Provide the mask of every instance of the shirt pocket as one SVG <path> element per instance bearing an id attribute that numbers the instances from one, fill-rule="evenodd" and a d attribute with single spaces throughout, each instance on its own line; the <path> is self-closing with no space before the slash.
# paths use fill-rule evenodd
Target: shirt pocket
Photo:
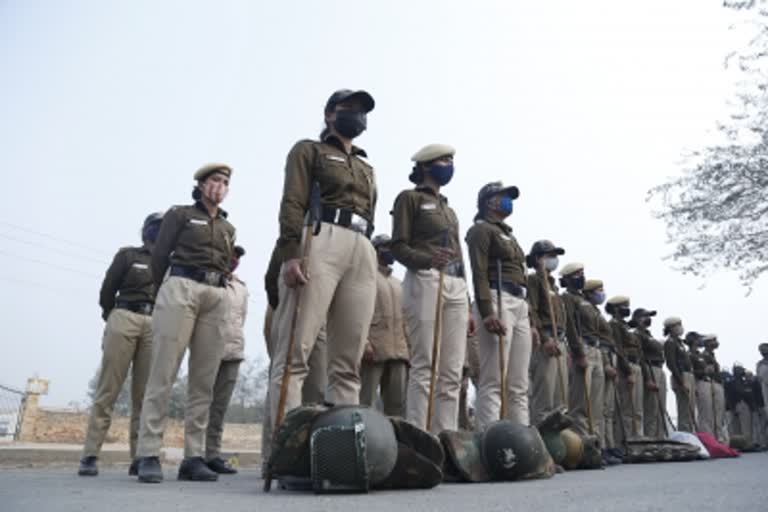
<path id="1" fill-rule="evenodd" d="M 330 190 L 337 190 L 352 186 L 353 182 L 352 172 L 346 158 L 342 156 L 329 153 L 319 155 L 318 166 L 315 176 L 323 192 Z"/>

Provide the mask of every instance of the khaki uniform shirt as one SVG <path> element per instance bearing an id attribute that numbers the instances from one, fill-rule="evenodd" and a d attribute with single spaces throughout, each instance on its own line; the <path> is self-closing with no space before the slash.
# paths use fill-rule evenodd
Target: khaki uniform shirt
<path id="1" fill-rule="evenodd" d="M 590 305 L 579 292 L 567 291 L 561 294 L 565 308 L 567 317 L 566 334 L 569 346 L 573 356 L 577 358 L 585 355 L 583 338 L 584 334 L 584 309 Z"/>
<path id="2" fill-rule="evenodd" d="M 279 281 L 282 262 L 278 246 L 276 245 L 273 251 L 269 262 L 267 271 L 264 277 L 264 282 L 268 303 L 272 309 L 276 309 L 279 303 Z"/>
<path id="3" fill-rule="evenodd" d="M 100 294 L 99 303 L 102 309 L 102 315 L 105 319 L 114 307 L 116 300 L 134 303 L 154 303 L 155 297 L 155 292 L 150 265 L 151 261 L 151 253 L 148 247 L 126 247 L 119 250 L 114 257 L 102 283 Z"/>
<path id="4" fill-rule="evenodd" d="M 512 233 L 512 228 L 502 222 L 490 222 L 479 218 L 468 231 L 466 237 L 472 271 L 476 304 L 483 319 L 493 314 L 493 303 L 494 297 L 490 287 L 490 281 L 497 281 L 497 261 L 501 260 L 501 272 L 503 282 L 516 284 L 523 287 L 527 287 L 527 281 L 525 267 L 525 255 Z"/>
<path id="5" fill-rule="evenodd" d="M 612 318 L 609 322 L 611 327 L 616 350 L 618 355 L 619 368 L 625 375 L 629 375 L 631 371 L 628 363 L 640 364 L 641 351 L 640 340 L 630 331 L 628 326 L 625 321 Z"/>
<path id="6" fill-rule="evenodd" d="M 373 349 L 373 361 L 382 362 L 393 360 L 409 361 L 409 348 L 406 340 L 404 320 L 402 314 L 402 284 L 400 280 L 393 276 L 390 268 L 380 266 L 377 275 L 377 283 L 375 307 L 368 339 Z"/>
<path id="7" fill-rule="evenodd" d="M 720 366 L 713 351 L 710 351 L 705 349 L 702 356 L 707 367 L 711 368 L 709 373 L 713 381 L 720 383 L 722 383 L 721 367 Z"/>
<path id="8" fill-rule="evenodd" d="M 696 379 L 699 380 L 704 379 L 712 377 L 711 376 L 706 367 L 706 363 L 703 356 L 703 353 L 697 349 L 693 349 L 689 348 L 689 353 L 692 366 L 692 370 Z"/>
<path id="9" fill-rule="evenodd" d="M 671 373 L 676 384 L 683 384 L 682 373 L 692 371 L 692 365 L 690 356 L 684 345 L 682 340 L 678 337 L 670 336 L 664 344 L 664 350 L 667 366 Z"/>
<path id="10" fill-rule="evenodd" d="M 336 137 L 331 135 L 321 142 L 306 140 L 296 143 L 288 154 L 285 170 L 284 189 L 279 213 L 280 235 L 278 242 L 281 262 L 301 256 L 300 247 L 305 216 L 309 209 L 313 182 L 319 183 L 322 206 L 350 210 L 373 224 L 377 194 L 373 167 L 361 159 L 367 155 L 361 148 L 353 147 L 350 155 L 346 153 L 341 143 Z"/>
<path id="11" fill-rule="evenodd" d="M 391 247 L 392 253 L 397 260 L 410 270 L 425 270 L 431 268 L 432 254 L 435 249 L 442 246 L 444 237 L 447 231 L 447 247 L 454 251 L 457 260 L 462 261 L 462 255 L 459 237 L 459 222 L 453 209 L 449 207 L 447 198 L 441 195 L 436 195 L 434 191 L 427 187 L 419 187 L 415 189 L 402 191 L 396 198 L 392 212 L 392 237 Z"/>
<path id="12" fill-rule="evenodd" d="M 174 206 L 165 213 L 155 245 L 152 252 L 152 275 L 158 289 L 170 264 L 174 264 L 217 272 L 224 274 L 228 273 L 234 254 L 235 228 L 227 219 L 227 213 L 220 208 L 216 216 L 212 218 L 201 202 L 190 205 Z"/>
<path id="13" fill-rule="evenodd" d="M 549 299 L 547 295 L 544 278 L 539 272 L 528 273 L 527 280 L 527 287 L 530 316 L 535 327 L 539 330 L 546 328 L 552 333 L 552 320 L 550 316 L 549 302 L 551 299 L 552 307 L 555 317 L 555 322 L 559 330 L 565 332 L 566 328 L 566 314 L 565 307 L 558 292 L 558 288 L 553 277 L 548 276 L 549 286 Z"/>
<path id="14" fill-rule="evenodd" d="M 221 360 L 228 361 L 242 361 L 244 358 L 244 324 L 247 316 L 249 295 L 246 284 L 233 274 L 232 279 L 228 285 L 228 290 L 231 295 L 230 321 L 231 335 L 225 344 L 224 354 Z"/>

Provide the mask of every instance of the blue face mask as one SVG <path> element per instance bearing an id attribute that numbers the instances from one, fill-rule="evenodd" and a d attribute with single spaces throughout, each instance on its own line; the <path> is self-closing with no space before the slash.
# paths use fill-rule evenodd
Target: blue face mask
<path id="1" fill-rule="evenodd" d="M 429 173 L 433 180 L 440 186 L 444 186 L 448 184 L 451 180 L 453 176 L 454 172 L 454 166 L 451 164 L 446 165 L 438 164 L 432 164 L 429 168 Z"/>
<path id="2" fill-rule="evenodd" d="M 160 228 L 160 222 L 153 222 L 146 227 L 143 232 L 143 238 L 148 241 L 154 243 L 158 235 Z"/>
<path id="3" fill-rule="evenodd" d="M 505 196 L 500 199 L 498 209 L 499 207 L 499 212 L 505 215 L 510 215 L 513 211 L 513 199 L 509 196 Z"/>
<path id="4" fill-rule="evenodd" d="M 592 295 L 592 302 L 594 305 L 598 305 L 603 304 L 606 298 L 606 296 L 605 292 L 593 292 Z"/>

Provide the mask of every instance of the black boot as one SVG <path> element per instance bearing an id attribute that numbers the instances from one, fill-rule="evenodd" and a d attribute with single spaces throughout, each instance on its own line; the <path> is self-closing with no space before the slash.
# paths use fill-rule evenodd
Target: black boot
<path id="1" fill-rule="evenodd" d="M 205 462 L 208 468 L 216 473 L 221 474 L 236 474 L 237 470 L 233 466 L 226 462 L 222 457 L 216 457 Z"/>
<path id="2" fill-rule="evenodd" d="M 80 462 L 78 473 L 79 476 L 98 476 L 98 471 L 97 462 L 98 458 L 95 456 L 86 456 L 81 459 Z"/>
<path id="3" fill-rule="evenodd" d="M 138 481 L 146 483 L 160 483 L 163 479 L 163 475 L 159 457 L 155 456 L 148 457 L 143 457 L 138 459 Z"/>
<path id="4" fill-rule="evenodd" d="M 179 468 L 178 475 L 178 480 L 199 481 L 216 481 L 219 475 L 207 467 L 202 457 L 191 457 L 183 460 Z"/>
<path id="5" fill-rule="evenodd" d="M 137 458 L 133 459 L 129 467 L 129 471 L 128 472 L 129 476 L 138 476 L 138 472 L 139 460 L 140 459 Z"/>
<path id="6" fill-rule="evenodd" d="M 616 457 L 608 450 L 603 450 L 602 454 L 603 460 L 604 465 L 609 466 L 618 465 L 622 463 L 622 460 Z"/>

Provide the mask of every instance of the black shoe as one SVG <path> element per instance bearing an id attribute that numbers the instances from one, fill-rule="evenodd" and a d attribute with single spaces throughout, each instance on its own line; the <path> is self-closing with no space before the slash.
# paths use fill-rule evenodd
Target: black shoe
<path id="1" fill-rule="evenodd" d="M 129 476 L 138 476 L 138 472 L 139 460 L 138 458 L 132 460 L 131 464 L 130 464 L 128 472 Z"/>
<path id="2" fill-rule="evenodd" d="M 178 480 L 197 481 L 214 481 L 218 480 L 218 474 L 210 469 L 205 463 L 202 457 L 191 457 L 183 460 L 179 468 L 178 475 Z"/>
<path id="3" fill-rule="evenodd" d="M 607 450 L 610 455 L 622 461 L 623 463 L 624 456 L 624 452 L 622 449 L 618 448 L 612 448 Z"/>
<path id="4" fill-rule="evenodd" d="M 603 465 L 608 466 L 618 465 L 622 463 L 622 460 L 616 457 L 608 450 L 603 450 L 602 456 L 603 458 Z"/>
<path id="5" fill-rule="evenodd" d="M 163 475 L 159 457 L 155 456 L 151 456 L 149 457 L 145 457 L 139 458 L 137 466 L 138 480 L 145 483 L 160 483 L 163 479 Z"/>
<path id="6" fill-rule="evenodd" d="M 97 462 L 98 458 L 95 456 L 86 456 L 81 459 L 78 471 L 78 476 L 98 476 L 98 471 Z"/>
<path id="7" fill-rule="evenodd" d="M 236 474 L 238 471 L 231 465 L 226 462 L 222 457 L 216 457 L 205 462 L 208 468 L 216 473 L 221 474 Z"/>

